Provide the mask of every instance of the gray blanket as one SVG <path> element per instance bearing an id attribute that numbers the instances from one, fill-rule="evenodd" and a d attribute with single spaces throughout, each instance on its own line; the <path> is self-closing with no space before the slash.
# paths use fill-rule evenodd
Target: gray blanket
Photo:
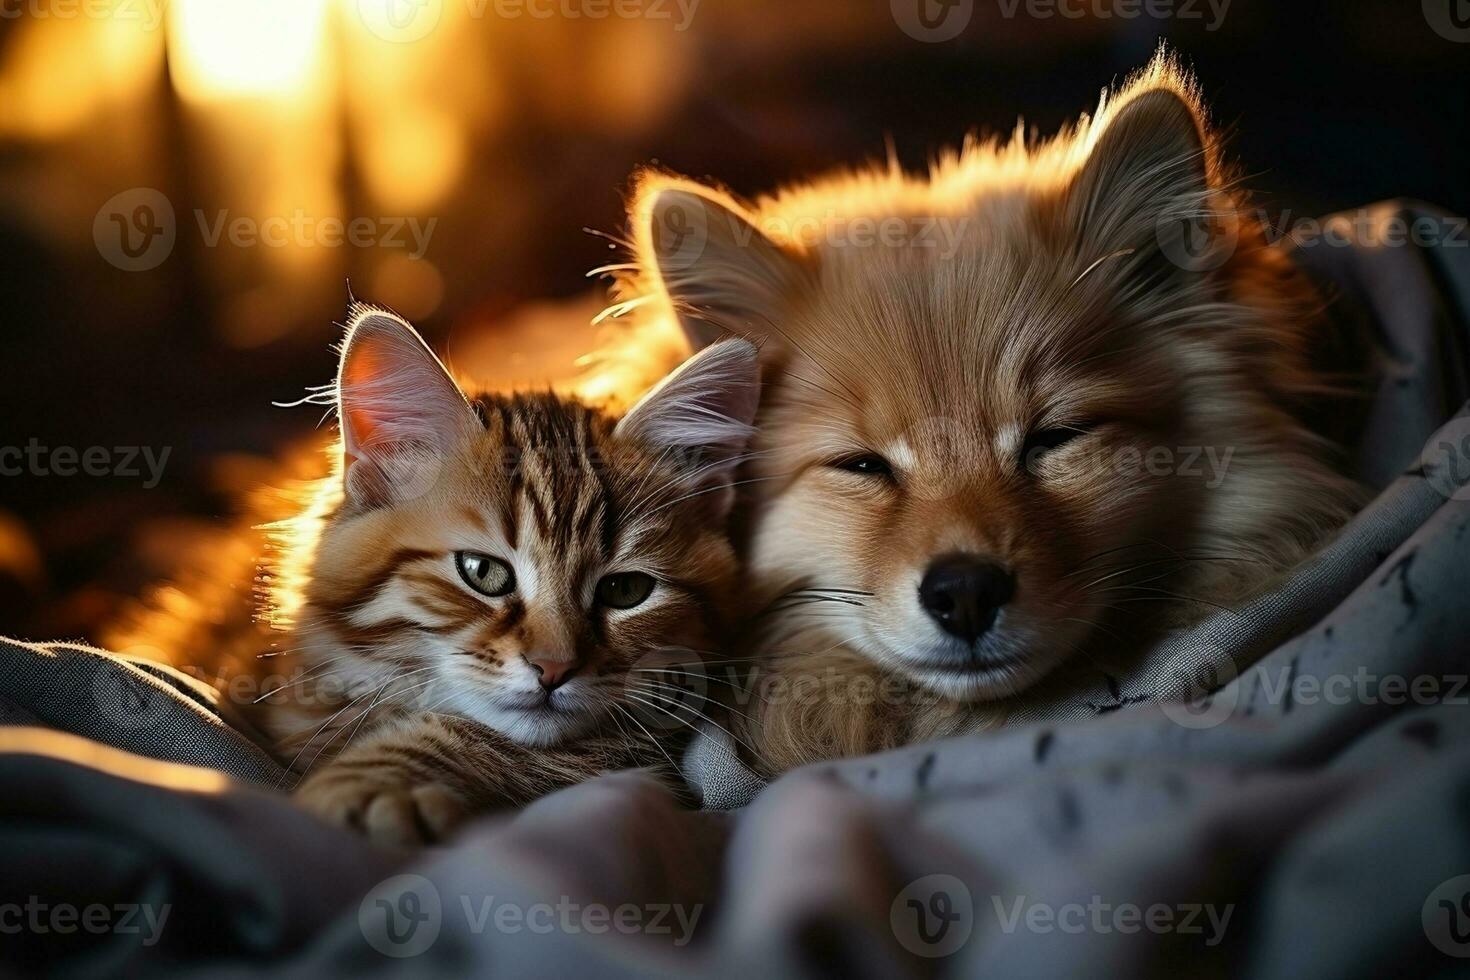
<path id="1" fill-rule="evenodd" d="M 1380 347 L 1381 379 L 1357 453 L 1358 473 L 1381 493 L 1341 537 L 1276 592 L 1169 641 L 1133 671 L 1086 676 L 1029 701 L 1023 725 L 797 771 L 762 789 L 715 737 L 699 739 L 686 761 L 707 809 L 685 810 L 655 781 L 633 772 L 595 780 L 471 827 L 450 846 L 418 854 L 386 852 L 299 813 L 279 790 L 280 769 L 219 717 L 211 693 L 168 670 L 76 646 L 0 643 L 0 965 L 13 969 L 86 974 L 149 971 L 331 975 L 395 969 L 415 975 L 901 975 L 1080 976 L 1204 974 L 1257 976 L 1464 975 L 1470 965 L 1470 466 L 1469 361 L 1470 253 L 1463 230 L 1430 248 L 1406 241 L 1302 249 L 1302 260 L 1332 285 L 1344 330 L 1366 330 Z M 1414 205 L 1375 208 L 1375 224 L 1434 215 Z"/>

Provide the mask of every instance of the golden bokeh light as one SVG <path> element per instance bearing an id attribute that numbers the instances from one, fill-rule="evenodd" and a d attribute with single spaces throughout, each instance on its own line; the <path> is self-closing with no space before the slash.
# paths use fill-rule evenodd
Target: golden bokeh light
<path id="1" fill-rule="evenodd" d="M 176 88 L 185 99 L 197 101 L 258 96 L 299 96 L 330 69 L 328 44 L 330 0 L 249 0 L 248 4 L 213 0 L 172 0 L 168 7 L 169 64 Z"/>
<path id="2" fill-rule="evenodd" d="M 47 140 L 74 133 L 98 113 L 109 110 L 124 111 L 128 103 L 156 81 L 163 50 L 162 33 L 143 16 L 125 16 L 131 7 L 125 0 L 109 0 L 110 15 L 76 19 L 41 18 L 28 22 L 25 30 L 17 30 L 0 69 L 0 135 Z"/>

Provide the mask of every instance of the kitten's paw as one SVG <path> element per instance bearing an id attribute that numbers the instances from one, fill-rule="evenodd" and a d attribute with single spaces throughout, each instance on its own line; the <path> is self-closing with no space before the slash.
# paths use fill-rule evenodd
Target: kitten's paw
<path id="1" fill-rule="evenodd" d="M 408 786 L 358 776 L 337 778 L 325 772 L 322 777 L 308 781 L 297 791 L 297 802 L 305 808 L 332 823 L 360 831 L 377 842 L 398 846 L 415 846 L 445 840 L 466 818 L 470 811 L 464 800 L 447 786 L 437 783 Z"/>

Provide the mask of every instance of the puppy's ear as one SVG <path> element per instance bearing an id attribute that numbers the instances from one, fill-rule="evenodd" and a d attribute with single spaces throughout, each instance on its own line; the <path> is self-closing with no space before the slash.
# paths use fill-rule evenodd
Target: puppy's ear
<path id="1" fill-rule="evenodd" d="M 778 321 L 785 298 L 800 272 L 800 260 L 794 251 L 774 241 L 758 228 L 752 216 L 731 198 L 692 182 L 659 178 L 643 181 L 633 206 L 634 240 L 640 262 L 665 293 L 691 344 L 696 350 L 730 334 L 764 341 Z"/>
<path id="2" fill-rule="evenodd" d="M 1084 246 L 1086 260 L 1120 255 L 1137 272 L 1203 271 L 1220 265 L 1234 246 L 1234 214 L 1228 213 L 1229 197 L 1218 192 L 1219 178 L 1215 147 L 1190 88 L 1176 75 L 1168 74 L 1169 83 L 1135 88 L 1104 111 L 1087 157 L 1066 192 L 1064 212 L 1068 223 Z"/>
<path id="3" fill-rule="evenodd" d="M 733 501 L 733 493 L 727 485 L 754 432 L 753 426 L 760 395 L 759 353 L 753 343 L 740 338 L 728 338 L 716 342 L 697 353 L 645 395 L 618 423 L 614 435 L 655 449 L 666 450 L 688 475 L 679 492 L 706 494 L 719 514 L 725 515 Z"/>
<path id="4" fill-rule="evenodd" d="M 481 427 L 478 417 L 451 376 L 415 330 L 403 319 L 383 310 L 357 304 L 352 311 L 340 358 L 337 391 L 344 463 L 345 489 L 350 502 L 362 507 L 381 506 L 428 491 L 448 455 L 455 452 Z"/>

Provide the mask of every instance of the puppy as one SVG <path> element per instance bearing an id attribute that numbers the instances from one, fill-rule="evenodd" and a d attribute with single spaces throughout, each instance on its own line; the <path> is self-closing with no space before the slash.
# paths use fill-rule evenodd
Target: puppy
<path id="1" fill-rule="evenodd" d="M 1302 422 L 1309 401 L 1333 390 L 1334 380 L 1317 369 L 1320 299 L 1284 251 L 1272 246 L 1222 158 L 1194 82 L 1163 52 L 1095 111 L 1048 141 L 970 141 L 917 176 L 892 165 L 844 172 L 744 204 L 722 190 L 657 172 L 638 177 L 630 208 L 636 263 L 620 272 L 615 313 L 632 318 L 633 348 L 672 350 L 679 332 L 696 348 L 731 333 L 761 344 L 765 387 L 753 452 L 740 478 L 745 498 L 744 560 L 760 607 L 748 642 L 771 682 L 738 722 L 766 774 L 808 761 L 868 751 L 1003 721 L 1007 705 L 1045 679 L 1105 654 L 1114 663 L 1216 607 L 1239 602 L 1310 552 L 1354 511 L 1360 491 L 1332 467 L 1333 446 Z"/>

